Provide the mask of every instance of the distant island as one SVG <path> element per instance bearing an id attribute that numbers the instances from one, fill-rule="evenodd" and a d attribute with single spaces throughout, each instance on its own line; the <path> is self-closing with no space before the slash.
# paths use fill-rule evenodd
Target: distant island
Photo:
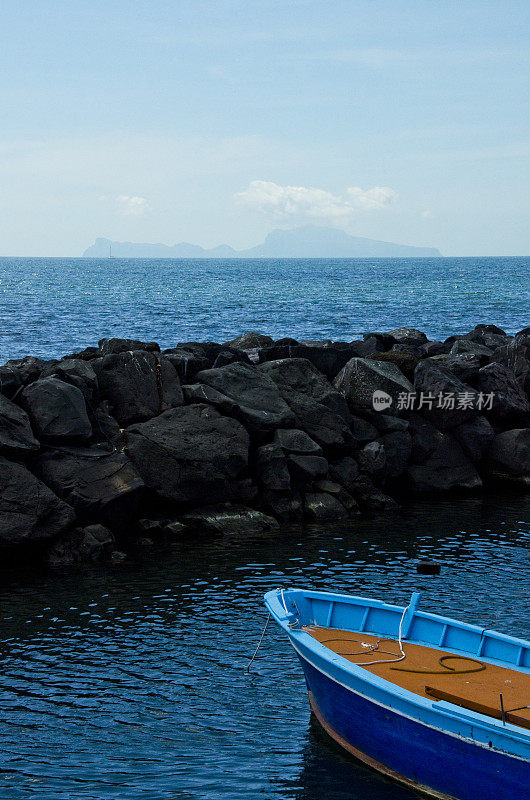
<path id="1" fill-rule="evenodd" d="M 246 250 L 237 250 L 227 245 L 221 245 L 211 249 L 187 243 L 181 243 L 171 246 L 159 243 L 139 243 L 114 241 L 104 238 L 97 238 L 94 244 L 84 250 L 83 257 L 98 258 L 105 258 L 111 255 L 117 258 L 305 258 L 353 258 L 380 257 L 442 257 L 440 251 L 435 248 L 410 246 L 351 236 L 343 231 L 334 228 L 308 225 L 288 230 L 276 229 L 269 233 L 262 244 Z"/>

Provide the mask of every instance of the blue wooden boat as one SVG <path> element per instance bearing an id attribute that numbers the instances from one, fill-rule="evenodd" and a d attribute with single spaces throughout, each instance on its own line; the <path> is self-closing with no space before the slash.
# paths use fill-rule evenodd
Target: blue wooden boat
<path id="1" fill-rule="evenodd" d="M 380 772 L 430 796 L 447 800 L 530 800 L 530 642 L 417 609 L 421 594 L 415 592 L 405 608 L 373 599 L 298 589 L 280 589 L 266 593 L 265 602 L 272 617 L 284 630 L 301 661 L 308 690 L 311 709 L 326 732 L 349 753 Z"/>

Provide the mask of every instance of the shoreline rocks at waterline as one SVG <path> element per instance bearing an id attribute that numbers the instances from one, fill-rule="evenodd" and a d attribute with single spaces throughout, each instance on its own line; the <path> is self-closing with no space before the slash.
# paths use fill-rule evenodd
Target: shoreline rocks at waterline
<path id="1" fill-rule="evenodd" d="M 121 551 L 163 536 L 173 538 L 188 534 L 277 536 L 281 523 L 353 520 L 365 513 L 390 513 L 409 498 L 479 491 L 495 483 L 530 492 L 530 327 L 511 337 L 495 325 L 477 325 L 473 331 L 435 342 L 413 327 L 366 334 L 361 341 L 278 340 L 252 331 L 223 344 L 187 342 L 162 351 L 156 343 L 114 338 L 56 360 L 27 357 L 0 365 L 0 548 L 6 553 L 42 558 L 54 565 L 122 558 Z"/>

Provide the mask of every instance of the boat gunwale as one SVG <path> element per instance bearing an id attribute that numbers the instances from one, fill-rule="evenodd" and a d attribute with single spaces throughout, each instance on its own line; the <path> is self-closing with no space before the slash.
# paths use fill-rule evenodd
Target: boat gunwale
<path id="1" fill-rule="evenodd" d="M 359 682 L 387 695 L 398 699 L 418 710 L 418 715 L 403 712 L 368 695 L 364 695 L 371 701 L 388 707 L 391 712 L 401 714 L 432 728 L 432 724 L 421 718 L 421 711 L 440 717 L 440 726 L 433 726 L 450 735 L 459 735 L 478 746 L 488 747 L 479 740 L 456 734 L 442 724 L 442 719 L 462 722 L 499 736 L 507 744 L 512 743 L 526 746 L 530 745 L 530 731 L 507 722 L 503 725 L 502 721 L 443 700 L 436 701 L 423 697 L 384 678 L 332 651 L 302 628 L 291 627 L 293 614 L 287 612 L 282 604 L 278 590 L 272 590 L 265 594 L 265 604 L 275 620 L 285 631 L 299 657 L 304 658 L 314 667 L 351 691 L 360 693 L 358 689 L 344 683 L 309 659 L 304 651 L 308 651 L 320 660 Z M 283 590 L 283 598 L 291 592 L 301 593 L 304 597 L 386 609 L 403 613 L 405 606 L 399 606 L 364 597 L 301 589 L 294 587 Z M 429 612 L 415 610 L 415 614 L 440 622 L 449 623 L 465 629 L 490 634 L 488 630 Z M 491 630 L 497 637 L 519 646 L 530 647 L 530 642 Z M 469 655 L 470 651 L 459 650 L 454 647 L 442 646 L 435 648 L 456 654 Z M 481 655 L 480 659 L 489 664 L 506 667 L 506 662 Z M 501 752 L 517 758 L 529 759 L 512 750 L 503 748 Z M 515 665 L 508 667 L 522 674 L 530 674 L 530 669 Z M 422 640 L 406 638 L 406 642 L 422 645 Z"/>

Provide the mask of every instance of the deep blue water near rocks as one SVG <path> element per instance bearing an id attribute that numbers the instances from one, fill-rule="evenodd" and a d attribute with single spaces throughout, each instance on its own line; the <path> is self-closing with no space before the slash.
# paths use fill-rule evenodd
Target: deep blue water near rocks
<path id="1" fill-rule="evenodd" d="M 56 357 L 93 344 L 101 337 L 116 336 L 158 341 L 162 347 L 174 346 L 178 341 L 226 341 L 247 330 L 258 330 L 276 337 L 348 340 L 358 339 L 363 332 L 413 326 L 424 330 L 431 339 L 471 330 L 478 322 L 497 324 L 511 334 L 527 326 L 530 291 L 530 258 L 498 258 L 243 260 L 162 260 L 1 258 L 0 263 L 0 361 L 27 355 Z"/>
<path id="2" fill-rule="evenodd" d="M 0 662 L 0 796 L 9 800 L 48 799 L 123 800 L 259 800 L 414 800 L 415 794 L 379 778 L 339 753 L 311 721 L 301 669 L 282 635 L 271 626 L 250 676 L 244 670 L 265 623 L 262 592 L 280 585 L 307 585 L 369 595 L 403 603 L 415 588 L 425 591 L 423 607 L 529 638 L 528 571 L 530 552 L 530 499 L 489 496 L 484 502 L 476 499 L 415 505 L 399 513 L 320 528 L 284 530 L 272 538 L 181 540 L 163 553 L 150 549 L 118 567 L 2 578 Z M 443 563 L 441 578 L 417 576 L 414 565 L 421 557 L 434 557 Z"/>

